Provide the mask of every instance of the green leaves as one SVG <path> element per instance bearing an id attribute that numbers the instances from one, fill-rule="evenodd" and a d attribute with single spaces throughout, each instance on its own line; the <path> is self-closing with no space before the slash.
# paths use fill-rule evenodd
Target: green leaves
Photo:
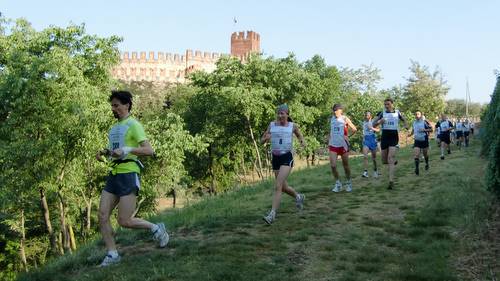
<path id="1" fill-rule="evenodd" d="M 444 79 L 443 75 L 437 67 L 432 73 L 427 66 L 421 66 L 418 62 L 412 61 L 410 66 L 411 76 L 407 78 L 407 83 L 404 88 L 401 97 L 402 101 L 402 105 L 401 109 L 408 114 L 417 110 L 420 110 L 428 118 L 432 120 L 437 119 L 438 115 L 444 111 L 445 107 L 445 97 L 449 90 L 449 87 Z"/>

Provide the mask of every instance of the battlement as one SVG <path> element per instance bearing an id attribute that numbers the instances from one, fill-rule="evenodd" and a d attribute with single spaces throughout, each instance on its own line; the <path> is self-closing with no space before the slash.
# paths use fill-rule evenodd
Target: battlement
<path id="1" fill-rule="evenodd" d="M 224 54 L 213 52 L 203 52 L 199 50 L 195 50 L 187 49 L 184 54 L 174 54 L 170 53 L 149 51 L 150 52 L 124 52 L 120 54 L 120 64 L 112 70 L 113 77 L 126 81 L 150 81 L 164 83 L 182 83 L 186 82 L 186 75 L 192 72 L 200 70 L 202 71 L 211 72 L 216 69 L 216 63 Z M 242 61 L 246 61 L 251 53 L 260 53 L 260 35 L 252 30 L 245 32 L 234 32 L 231 36 L 231 56 L 238 58 Z"/>
<path id="2" fill-rule="evenodd" d="M 246 58 L 252 53 L 260 53 L 260 35 L 253 31 L 248 31 L 244 32 L 242 31 L 240 32 L 236 32 L 232 33 L 231 38 L 231 55 L 238 58 Z"/>
<path id="3" fill-rule="evenodd" d="M 249 31 L 243 32 L 245 31 L 241 31 L 239 32 L 233 32 L 231 36 L 231 40 L 234 41 L 238 40 L 243 41 L 253 40 L 260 41 L 260 35 L 257 33 L 253 31 Z"/>
<path id="4" fill-rule="evenodd" d="M 208 62 L 212 63 L 217 61 L 222 55 L 216 52 L 204 52 L 197 50 L 193 52 L 193 50 L 187 50 L 185 55 L 160 52 L 156 52 L 150 51 L 148 55 L 146 52 L 123 52 L 120 56 L 122 63 L 132 64 L 135 63 L 164 63 L 168 62 L 173 63 L 184 63 L 190 60 L 196 60 L 202 62 Z"/>

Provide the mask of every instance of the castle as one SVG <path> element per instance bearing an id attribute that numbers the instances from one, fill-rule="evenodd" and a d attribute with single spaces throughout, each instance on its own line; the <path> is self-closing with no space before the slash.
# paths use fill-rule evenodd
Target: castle
<path id="1" fill-rule="evenodd" d="M 129 52 L 123 52 L 120 56 L 120 64 L 112 70 L 112 75 L 116 79 L 128 82 L 137 81 L 148 81 L 158 83 L 184 83 L 186 80 L 186 75 L 192 71 L 201 70 L 208 72 L 215 70 L 217 61 L 220 57 L 229 55 L 219 53 L 194 51 L 187 49 L 184 55 L 159 52 L 149 52 L 148 58 L 145 52 L 140 52 L 139 57 L 137 52 L 132 52 L 131 57 Z M 239 59 L 244 62 L 251 53 L 260 53 L 260 35 L 252 30 L 245 32 L 234 32 L 231 36 L 231 48 L 230 55 Z"/>

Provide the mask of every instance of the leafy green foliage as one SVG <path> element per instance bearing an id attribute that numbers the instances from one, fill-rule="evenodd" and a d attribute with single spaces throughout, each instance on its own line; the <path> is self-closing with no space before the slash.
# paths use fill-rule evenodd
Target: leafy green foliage
<path id="1" fill-rule="evenodd" d="M 415 61 L 411 61 L 410 72 L 411 72 L 411 76 L 407 78 L 407 83 L 404 87 L 401 96 L 402 105 L 401 108 L 407 115 L 418 110 L 422 111 L 425 116 L 430 119 L 433 120 L 437 119 L 438 115 L 444 111 L 445 107 L 445 97 L 449 89 L 440 70 L 436 69 L 435 71 L 431 72 L 427 66 L 423 66 Z"/>
<path id="2" fill-rule="evenodd" d="M 484 111 L 481 124 L 482 154 L 488 158 L 488 163 L 486 177 L 487 188 L 496 193 L 500 198 L 500 122 L 500 76 L 497 75 L 497 82 L 490 103 L 485 111 Z"/>

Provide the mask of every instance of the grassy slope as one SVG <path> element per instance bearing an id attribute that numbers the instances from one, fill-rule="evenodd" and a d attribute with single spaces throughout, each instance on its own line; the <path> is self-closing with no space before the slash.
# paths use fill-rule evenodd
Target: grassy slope
<path id="1" fill-rule="evenodd" d="M 173 236 L 168 249 L 156 249 L 145 231 L 120 231 L 117 238 L 123 258 L 120 265 L 104 269 L 95 268 L 104 254 L 100 241 L 86 246 L 74 255 L 64 257 L 29 275 L 21 276 L 22 280 L 261 280 L 459 280 L 454 265 L 456 252 L 462 232 L 473 229 L 485 219 L 490 198 L 481 185 L 485 161 L 477 157 L 478 147 L 472 147 L 467 151 L 455 152 L 444 161 L 438 160 L 438 151 L 434 147 L 431 158 L 431 170 L 417 177 L 413 173 L 413 160 L 409 149 L 402 149 L 399 156 L 398 183 L 395 191 L 386 190 L 387 181 L 385 176 L 378 180 L 360 178 L 362 158 L 352 160 L 355 174 L 353 193 L 334 194 L 329 190 L 332 182 L 328 165 L 294 172 L 290 178 L 290 184 L 306 195 L 306 208 L 301 214 L 297 213 L 292 199 L 285 196 L 276 222 L 272 227 L 266 226 L 260 218 L 270 207 L 272 192 L 271 184 L 266 182 L 206 200 L 181 210 L 169 212 L 158 217 L 166 222 Z"/>

